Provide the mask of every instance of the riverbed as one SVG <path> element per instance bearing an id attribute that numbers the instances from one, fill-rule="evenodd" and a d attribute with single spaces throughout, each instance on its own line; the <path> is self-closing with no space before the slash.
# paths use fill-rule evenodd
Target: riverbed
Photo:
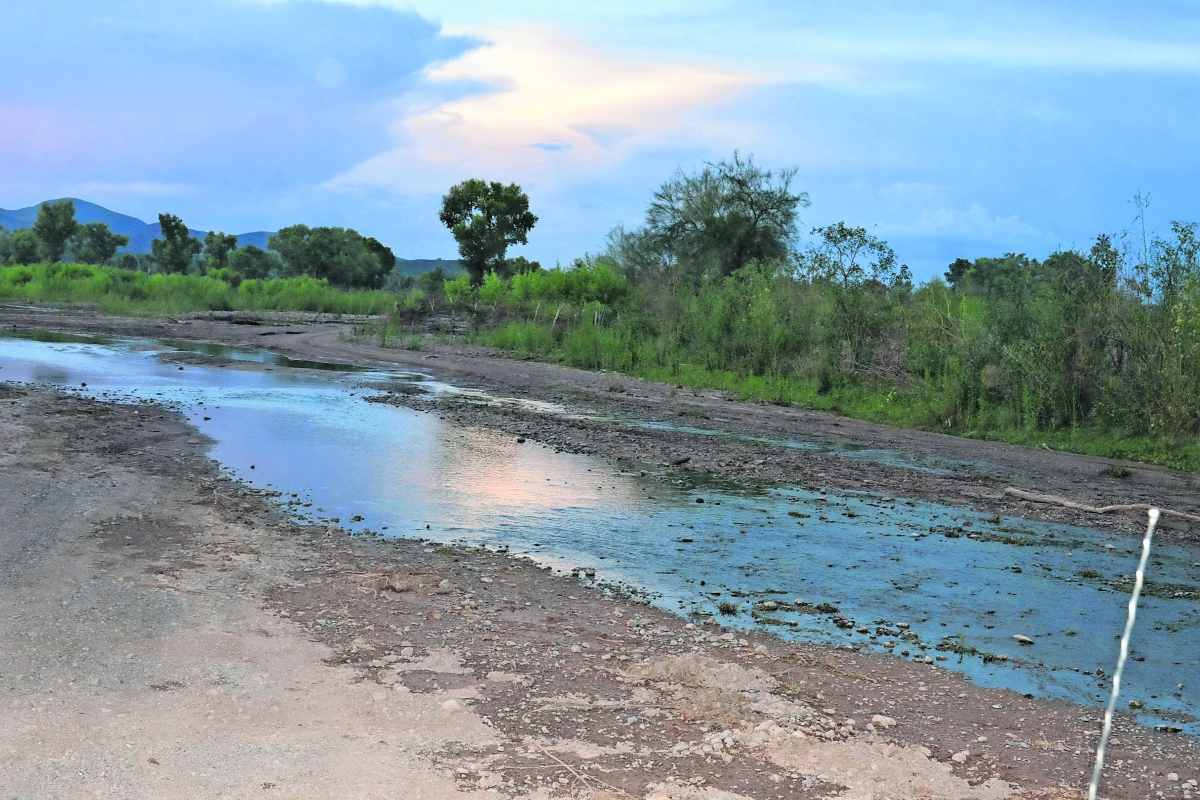
<path id="1" fill-rule="evenodd" d="M 285 359 L 262 350 L 208 349 L 197 363 L 178 357 L 204 348 L 149 340 L 26 335 L 0 339 L 0 380 L 54 385 L 106 400 L 149 399 L 178 406 L 212 443 L 210 452 L 228 476 L 279 495 L 295 516 L 373 535 L 476 544 L 530 555 L 555 570 L 593 580 L 676 613 L 716 618 L 731 628 L 765 628 L 784 638 L 883 652 L 963 671 L 977 683 L 1097 707 L 1105 699 L 1136 556 L 1134 543 L 1101 530 L 994 515 L 881 493 L 717 478 L 701 473 L 567 453 L 490 429 L 452 424 L 433 414 L 363 400 L 385 385 L 409 384 L 430 392 L 462 393 L 464 402 L 502 402 L 504 398 L 468 392 L 415 370 L 355 368 L 349 363 Z M 1156 546 L 1121 702 L 1141 701 L 1143 723 L 1200 732 L 1193 714 L 1200 700 L 1200 550 L 1170 543 Z M 1020 634 L 1036 642 L 1023 647 L 1011 637 Z M 869 460 L 874 454 L 855 450 L 852 457 Z"/>

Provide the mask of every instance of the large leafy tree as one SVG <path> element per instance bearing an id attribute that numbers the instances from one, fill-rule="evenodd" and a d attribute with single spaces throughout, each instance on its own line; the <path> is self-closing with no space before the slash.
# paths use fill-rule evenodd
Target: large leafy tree
<path id="1" fill-rule="evenodd" d="M 118 249 L 129 244 L 131 237 L 112 232 L 107 224 L 102 222 L 92 222 L 79 227 L 71 243 L 71 248 L 77 261 L 89 264 L 104 264 L 114 257 Z"/>
<path id="2" fill-rule="evenodd" d="M 264 250 L 254 245 L 248 245 L 230 252 L 228 260 L 228 267 L 245 278 L 252 279 L 265 279 L 280 271 L 282 264 L 278 254 Z"/>
<path id="3" fill-rule="evenodd" d="M 32 230 L 40 245 L 41 253 L 45 260 L 51 263 L 61 261 L 69 242 L 76 234 L 80 226 L 75 219 L 75 206 L 71 199 L 42 203 Z"/>
<path id="4" fill-rule="evenodd" d="M 529 211 L 529 199 L 519 185 L 470 179 L 452 187 L 444 197 L 439 218 L 451 231 L 458 245 L 460 261 L 469 274 L 473 285 L 481 285 L 485 273 L 492 271 L 507 277 L 509 263 L 505 256 L 509 246 L 527 243 L 528 234 L 539 219 Z"/>
<path id="5" fill-rule="evenodd" d="M 154 239 L 151 243 L 152 254 L 162 271 L 169 273 L 187 273 L 193 258 L 202 251 L 202 244 L 200 240 L 190 235 L 189 229 L 178 216 L 163 213 L 158 215 L 162 237 Z"/>
<path id="6" fill-rule="evenodd" d="M 777 172 L 756 166 L 751 155 L 744 160 L 735 151 L 731 160 L 706 164 L 703 170 L 689 175 L 679 171 L 658 189 L 648 209 L 646 230 L 673 258 L 695 276 L 711 279 L 723 278 L 755 261 L 782 260 L 790 253 L 797 234 L 798 209 L 809 206 L 808 193 L 795 191 L 790 187 L 798 169 L 787 168 Z"/>
<path id="7" fill-rule="evenodd" d="M 304 275 L 325 279 L 338 286 L 377 288 L 381 285 L 386 273 L 395 263 L 395 257 L 391 250 L 374 239 L 364 237 L 353 229 L 296 225 L 282 229 L 269 240 L 269 247 L 281 255 L 285 274 L 295 276 Z"/>
<path id="8" fill-rule="evenodd" d="M 203 251 L 204 265 L 206 270 L 224 269 L 228 266 L 230 253 L 237 249 L 237 235 L 208 231 L 203 241 Z"/>

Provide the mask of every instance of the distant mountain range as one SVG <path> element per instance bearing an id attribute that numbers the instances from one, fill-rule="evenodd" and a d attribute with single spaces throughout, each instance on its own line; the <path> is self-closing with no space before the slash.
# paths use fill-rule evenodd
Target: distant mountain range
<path id="1" fill-rule="evenodd" d="M 129 236 L 131 243 L 120 251 L 147 254 L 151 252 L 151 241 L 161 235 L 160 223 L 147 223 L 139 219 L 118 213 L 93 203 L 75 198 L 71 198 L 75 204 L 76 218 L 80 223 L 105 222 L 113 232 Z M 12 211 L 0 209 L 0 225 L 11 230 L 32 228 L 42 203 L 33 206 Z M 254 245 L 266 250 L 268 241 L 274 232 L 257 231 L 238 235 L 238 246 Z M 192 235 L 202 239 L 206 232 L 188 229 Z"/>
<path id="2" fill-rule="evenodd" d="M 77 221 L 81 223 L 100 222 L 106 223 L 113 232 L 129 236 L 131 243 L 120 251 L 146 255 L 151 252 L 151 241 L 161 236 L 161 227 L 158 222 L 148 223 L 134 217 L 118 213 L 96 204 L 76 198 L 68 198 L 74 201 Z M 416 275 L 441 267 L 448 273 L 453 274 L 461 271 L 457 260 L 428 259 L 405 259 L 397 258 L 397 268 L 406 275 Z M 14 210 L 0 209 L 0 226 L 9 230 L 27 229 L 32 227 L 42 203 L 30 207 Z M 256 231 L 237 235 L 239 247 L 251 245 L 268 250 L 268 241 L 275 231 Z M 189 228 L 191 234 L 202 240 L 206 232 Z"/>

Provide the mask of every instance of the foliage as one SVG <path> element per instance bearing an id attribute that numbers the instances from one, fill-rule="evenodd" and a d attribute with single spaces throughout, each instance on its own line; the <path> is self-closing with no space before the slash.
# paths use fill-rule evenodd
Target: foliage
<path id="1" fill-rule="evenodd" d="M 39 257 L 40 244 L 37 237 L 32 230 L 17 230 L 12 232 L 0 229 L 0 264 L 11 264 L 26 265 L 36 263 Z"/>
<path id="2" fill-rule="evenodd" d="M 791 184 L 797 170 L 791 167 L 777 173 L 754 164 L 752 155 L 743 160 L 735 150 L 731 160 L 705 165 L 704 169 L 689 175 L 680 170 L 657 190 L 647 210 L 645 228 L 630 233 L 620 229 L 610 247 L 610 256 L 631 275 L 644 271 L 661 272 L 672 267 L 691 280 L 718 281 L 756 261 L 782 260 L 789 256 L 797 236 L 798 209 L 809 206 L 808 193 L 792 191 Z"/>
<path id="3" fill-rule="evenodd" d="M 182 274 L 188 271 L 195 256 L 200 253 L 202 246 L 200 240 L 190 235 L 190 231 L 178 216 L 160 212 L 159 217 L 161 237 L 153 240 L 151 246 L 153 258 L 162 271 L 169 274 Z"/>
<path id="4" fill-rule="evenodd" d="M 203 264 L 205 271 L 220 270 L 228 267 L 230 254 L 237 249 L 237 235 L 208 231 L 203 241 Z"/>
<path id="5" fill-rule="evenodd" d="M 299 311 L 351 314 L 380 314 L 390 312 L 398 302 L 396 296 L 374 291 L 347 292 L 331 286 L 326 281 L 305 277 L 288 279 L 244 280 L 230 269 L 215 270 L 206 275 L 154 274 L 105 266 L 56 263 L 0 267 L 0 300 L 27 302 L 88 303 L 97 304 L 102 312 L 116 314 L 146 314 L 212 310 Z"/>
<path id="6" fill-rule="evenodd" d="M 246 279 L 262 280 L 272 277 L 278 277 L 282 271 L 282 261 L 278 254 L 270 251 L 265 251 L 253 244 L 236 249 L 229 253 L 227 260 L 228 269 Z"/>
<path id="7" fill-rule="evenodd" d="M 112 232 L 107 224 L 102 222 L 91 222 L 79 227 L 71 243 L 71 249 L 77 261 L 92 264 L 105 264 L 113 258 L 119 248 L 129 244 L 130 237 Z"/>
<path id="8" fill-rule="evenodd" d="M 395 257 L 391 250 L 372 238 L 364 237 L 353 229 L 295 225 L 282 229 L 268 240 L 270 249 L 279 253 L 287 276 L 307 276 L 325 280 L 337 286 L 376 288 L 381 286 L 387 273 L 395 267 Z"/>
<path id="9" fill-rule="evenodd" d="M 52 202 L 46 202 L 41 205 L 32 230 L 40 245 L 42 258 L 53 263 L 61 260 L 71 239 L 76 235 L 79 225 L 75 219 L 75 206 L 71 199 Z"/>
<path id="10" fill-rule="evenodd" d="M 528 234 L 539 219 L 529 211 L 529 198 L 517 184 L 503 185 L 499 183 L 470 179 L 452 187 L 443 198 L 439 219 L 452 233 L 458 245 L 461 263 L 467 271 L 472 285 L 479 286 L 488 271 L 507 278 L 511 268 L 524 266 L 529 262 L 510 264 L 505 257 L 508 247 L 517 244 L 526 244 Z"/>

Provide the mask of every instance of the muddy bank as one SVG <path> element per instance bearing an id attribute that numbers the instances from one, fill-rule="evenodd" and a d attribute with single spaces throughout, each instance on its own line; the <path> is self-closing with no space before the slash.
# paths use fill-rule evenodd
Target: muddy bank
<path id="1" fill-rule="evenodd" d="M 396 785 L 418 787 L 420 795 L 705 797 L 709 788 L 745 797 L 933 797 L 1078 796 L 1099 728 L 1097 712 L 979 688 L 939 667 L 816 647 L 794 646 L 687 621 L 605 593 L 581 579 L 552 575 L 506 553 L 439 547 L 412 540 L 386 542 L 289 521 L 269 494 L 223 479 L 203 454 L 204 439 L 171 412 L 152 404 L 116 405 L 0 384 L 0 463 L 4 606 L 14 611 L 0 622 L 0 673 L 10 722 L 0 735 L 3 781 L 21 796 L 112 795 L 394 796 Z M 1112 755 L 1109 797 L 1182 796 L 1200 755 L 1193 741 L 1120 721 Z"/>
<path id="2" fill-rule="evenodd" d="M 870 487 L 884 493 L 970 506 L 993 513 L 1113 530 L 1129 537 L 1141 535 L 1145 515 L 1096 515 L 1005 498 L 1002 490 L 1010 485 L 1098 506 L 1120 503 L 1148 503 L 1200 515 L 1200 478 L 1157 467 L 1123 462 L 1127 477 L 1105 474 L 1110 460 L 887 427 L 808 410 L 735 401 L 718 392 L 694 392 L 663 384 L 509 358 L 487 348 L 437 343 L 427 336 L 419 351 L 380 347 L 374 341 L 352 339 L 352 321 L 314 315 L 193 315 L 156 319 L 122 319 L 71 311 L 0 307 L 0 327 L 172 339 L 265 349 L 294 359 L 419 371 L 440 380 L 502 396 L 557 404 L 579 416 L 609 419 L 602 424 L 494 405 L 485 407 L 411 394 L 410 388 L 392 394 L 392 402 L 452 415 L 454 419 L 529 435 L 559 448 L 669 465 L 686 458 L 683 468 L 733 476 L 846 489 Z M 1161 531 L 1163 539 L 1200 542 L 1200 525 L 1167 518 Z M 635 420 L 703 431 L 710 435 L 668 430 L 656 431 L 628 423 Z M 862 451 L 883 455 L 883 462 L 852 457 Z M 729 436 L 765 439 L 769 442 L 738 441 Z M 785 446 L 790 441 L 815 450 Z M 898 462 L 925 467 L 911 470 Z"/>

